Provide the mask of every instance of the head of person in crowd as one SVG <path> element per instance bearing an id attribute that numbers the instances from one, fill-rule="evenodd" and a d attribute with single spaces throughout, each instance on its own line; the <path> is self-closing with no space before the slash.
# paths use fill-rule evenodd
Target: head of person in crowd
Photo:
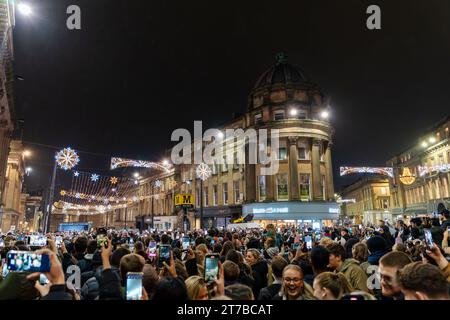
<path id="1" fill-rule="evenodd" d="M 225 292 L 226 296 L 227 296 L 233 300 L 255 300 L 252 289 L 249 287 L 245 285 L 238 283 L 237 283 L 225 287 Z"/>
<path id="2" fill-rule="evenodd" d="M 216 243 L 213 247 L 212 252 L 215 253 L 220 254 L 220 253 L 222 250 L 222 245 L 220 243 Z"/>
<path id="3" fill-rule="evenodd" d="M 398 271 L 413 261 L 411 259 L 406 253 L 395 251 L 388 253 L 381 258 L 379 262 L 379 272 L 381 281 L 380 282 L 383 296 L 392 298 L 397 299 L 401 298 L 401 288 L 397 277 Z"/>
<path id="4" fill-rule="evenodd" d="M 226 260 L 222 265 L 222 266 L 224 273 L 224 277 L 225 285 L 228 285 L 233 284 L 238 281 L 240 275 L 240 271 L 239 266 L 235 263 L 229 260 Z"/>
<path id="5" fill-rule="evenodd" d="M 361 243 L 361 242 L 354 245 L 351 253 L 353 258 L 359 262 L 360 264 L 366 262 L 367 262 L 368 257 L 369 255 L 368 248 L 366 244 L 367 243 Z"/>
<path id="6" fill-rule="evenodd" d="M 189 275 L 187 271 L 183 262 L 182 261 L 177 259 L 177 260 L 174 261 L 175 265 L 176 272 L 179 277 L 183 280 L 186 280 L 189 276 Z"/>
<path id="7" fill-rule="evenodd" d="M 131 253 L 128 249 L 120 247 L 113 252 L 110 258 L 111 267 L 112 266 L 118 268 L 120 267 L 120 262 L 122 258 L 123 257 Z"/>
<path id="8" fill-rule="evenodd" d="M 161 244 L 167 245 L 170 244 L 170 239 L 169 235 L 165 234 L 164 233 L 161 237 L 160 242 L 161 240 Z"/>
<path id="9" fill-rule="evenodd" d="M 387 245 L 386 241 L 383 237 L 379 236 L 373 236 L 368 239 L 366 243 L 368 248 L 369 254 L 368 260 L 369 264 L 374 265 L 378 265 L 379 261 L 379 260 L 387 251 Z"/>
<path id="10" fill-rule="evenodd" d="M 300 267 L 296 265 L 290 264 L 284 268 L 282 276 L 282 285 L 281 289 L 280 294 L 284 300 L 294 300 L 311 299 L 312 293 L 306 292 L 305 288 L 304 277 L 303 273 Z"/>
<path id="11" fill-rule="evenodd" d="M 329 258 L 330 254 L 328 250 L 324 247 L 320 245 L 319 246 L 313 247 L 310 253 L 310 256 L 311 264 L 314 274 L 319 274 L 328 270 Z"/>
<path id="12" fill-rule="evenodd" d="M 319 245 L 324 247 L 326 248 L 334 243 L 334 242 L 331 238 L 327 237 L 323 237 L 323 239 L 322 237 L 319 243 Z"/>
<path id="13" fill-rule="evenodd" d="M 130 253 L 130 254 L 123 256 L 121 260 L 120 261 L 120 265 L 119 267 L 120 273 L 123 283 L 126 283 L 126 279 L 128 271 L 129 272 L 142 272 L 143 268 L 144 268 L 145 262 L 144 258 L 141 256 L 136 254 Z"/>
<path id="14" fill-rule="evenodd" d="M 159 276 L 156 270 L 153 266 L 149 264 L 145 264 L 143 270 L 143 280 L 142 280 L 144 288 L 149 297 L 153 295 L 155 289 L 157 284 L 159 281 Z"/>
<path id="15" fill-rule="evenodd" d="M 246 263 L 250 265 L 250 266 L 254 265 L 259 262 L 263 260 L 263 258 L 261 255 L 260 251 L 256 250 L 258 249 L 251 248 L 246 251 L 246 254 L 245 259 Z"/>
<path id="16" fill-rule="evenodd" d="M 344 261 L 346 260 L 346 252 L 343 246 L 337 243 L 334 243 L 328 247 L 329 253 L 329 267 L 334 270 L 339 269 Z"/>
<path id="17" fill-rule="evenodd" d="M 402 293 L 404 294 L 405 300 L 450 300 L 449 291 L 449 284 L 443 272 L 437 267 L 427 263 L 415 262 L 405 266 L 405 267 L 398 272 L 398 277 Z"/>
<path id="18" fill-rule="evenodd" d="M 86 237 L 82 236 L 83 237 L 77 237 L 76 241 L 75 239 L 74 248 L 75 254 L 85 255 L 83 254 L 86 252 L 88 244 L 88 240 Z"/>
<path id="19" fill-rule="evenodd" d="M 185 282 L 179 277 L 174 277 L 168 276 L 162 278 L 158 283 L 155 288 L 153 296 L 152 295 L 151 300 L 160 301 L 184 301 L 188 299 L 188 294 Z"/>
<path id="20" fill-rule="evenodd" d="M 227 253 L 234 248 L 233 244 L 231 240 L 228 240 L 223 244 L 221 254 L 220 252 L 221 257 L 226 257 Z"/>
<path id="21" fill-rule="evenodd" d="M 397 243 L 392 247 L 392 251 L 402 252 L 405 253 L 407 252 L 407 248 L 405 244 L 401 243 Z"/>
<path id="22" fill-rule="evenodd" d="M 348 281 L 342 273 L 324 272 L 315 277 L 313 285 L 314 295 L 316 299 L 323 300 L 339 300 L 344 294 L 351 293 L 352 289 Z"/>
<path id="23" fill-rule="evenodd" d="M 208 292 L 205 281 L 202 277 L 198 276 L 191 276 L 185 280 L 188 298 L 190 300 L 208 300 Z"/>
<path id="24" fill-rule="evenodd" d="M 206 255 L 208 252 L 208 246 L 207 248 L 206 244 L 202 243 L 203 244 L 200 244 L 196 246 L 196 250 L 201 251 L 203 255 Z"/>
<path id="25" fill-rule="evenodd" d="M 358 242 L 358 240 L 354 238 L 351 238 L 347 240 L 344 246 L 344 247 L 346 251 L 347 256 L 350 257 L 352 256 L 352 249 Z"/>

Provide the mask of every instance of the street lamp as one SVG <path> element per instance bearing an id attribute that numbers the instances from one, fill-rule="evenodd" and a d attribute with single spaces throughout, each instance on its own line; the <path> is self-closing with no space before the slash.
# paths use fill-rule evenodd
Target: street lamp
<path id="1" fill-rule="evenodd" d="M 329 115 L 329 112 L 325 110 L 324 110 L 320 113 L 320 117 L 323 119 L 328 119 Z"/>
<path id="2" fill-rule="evenodd" d="M 202 163 L 197 166 L 196 171 L 197 178 L 201 179 L 200 180 L 200 229 L 203 229 L 203 182 L 208 179 L 211 175 L 211 171 L 210 167 L 206 164 Z"/>
<path id="3" fill-rule="evenodd" d="M 29 175 L 32 170 L 32 168 L 31 167 L 27 167 L 25 170 L 26 175 L 29 176 Z"/>
<path id="4" fill-rule="evenodd" d="M 24 3 L 19 3 L 17 6 L 18 11 L 25 16 L 27 16 L 31 15 L 32 11 L 31 7 L 28 4 Z"/>
<path id="5" fill-rule="evenodd" d="M 32 153 L 28 150 L 24 150 L 23 155 L 25 157 L 29 157 L 31 154 Z"/>
<path id="6" fill-rule="evenodd" d="M 295 117 L 296 116 L 298 112 L 297 109 L 293 108 L 295 109 L 291 109 L 290 111 L 290 115 Z"/>

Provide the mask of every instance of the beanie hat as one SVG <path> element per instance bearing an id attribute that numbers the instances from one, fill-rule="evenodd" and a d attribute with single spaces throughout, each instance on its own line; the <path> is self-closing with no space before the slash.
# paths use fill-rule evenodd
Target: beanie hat
<path id="1" fill-rule="evenodd" d="M 387 245 L 385 240 L 383 237 L 379 236 L 372 236 L 374 237 L 370 237 L 367 241 L 368 250 L 372 253 L 377 251 L 381 251 L 386 250 Z"/>

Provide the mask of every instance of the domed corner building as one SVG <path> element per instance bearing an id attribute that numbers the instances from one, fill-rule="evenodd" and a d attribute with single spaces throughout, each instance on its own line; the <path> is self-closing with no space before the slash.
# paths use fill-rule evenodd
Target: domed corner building
<path id="1" fill-rule="evenodd" d="M 261 129 L 268 129 L 267 140 L 269 140 L 273 129 L 279 129 L 278 171 L 271 175 L 261 175 L 261 164 L 248 164 L 248 157 L 245 165 L 211 165 L 212 175 L 203 184 L 203 227 L 225 227 L 234 219 L 241 216 L 253 215 L 253 221 L 265 226 L 270 223 L 280 226 L 292 225 L 319 228 L 324 225 L 329 225 L 339 217 L 339 205 L 333 201 L 334 195 L 331 152 L 333 129 L 324 114 L 327 110 L 322 93 L 317 85 L 311 82 L 301 69 L 289 63 L 285 54 L 281 53 L 277 55 L 275 64 L 267 70 L 259 77 L 249 95 L 246 114 L 234 118 L 220 129 L 241 128 L 245 130 L 254 129 L 259 136 Z M 200 182 L 195 177 L 195 165 L 182 165 L 177 172 L 181 182 L 189 180 L 189 184 L 181 184 L 180 192 L 195 194 L 196 208 L 188 213 L 191 227 L 200 228 Z"/>

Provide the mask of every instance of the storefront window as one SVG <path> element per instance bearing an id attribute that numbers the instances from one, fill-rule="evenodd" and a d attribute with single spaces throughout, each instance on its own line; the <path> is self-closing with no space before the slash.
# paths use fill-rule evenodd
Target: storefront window
<path id="1" fill-rule="evenodd" d="M 288 179 L 287 174 L 278 174 L 277 177 L 277 196 L 278 200 L 288 200 Z"/>
<path id="2" fill-rule="evenodd" d="M 240 194 L 239 181 L 234 181 L 233 184 L 234 193 L 234 197 L 235 203 L 239 203 L 240 201 Z"/>
<path id="3" fill-rule="evenodd" d="M 307 201 L 311 198 L 309 198 L 310 194 L 310 174 L 306 173 L 300 173 L 299 181 L 300 183 L 300 199 L 303 201 Z"/>
<path id="4" fill-rule="evenodd" d="M 287 149 L 284 147 L 280 147 L 279 149 L 278 160 L 286 160 L 287 158 Z"/>
<path id="5" fill-rule="evenodd" d="M 258 177 L 259 193 L 259 199 L 260 201 L 264 201 L 266 198 L 266 176 L 260 176 Z"/>

